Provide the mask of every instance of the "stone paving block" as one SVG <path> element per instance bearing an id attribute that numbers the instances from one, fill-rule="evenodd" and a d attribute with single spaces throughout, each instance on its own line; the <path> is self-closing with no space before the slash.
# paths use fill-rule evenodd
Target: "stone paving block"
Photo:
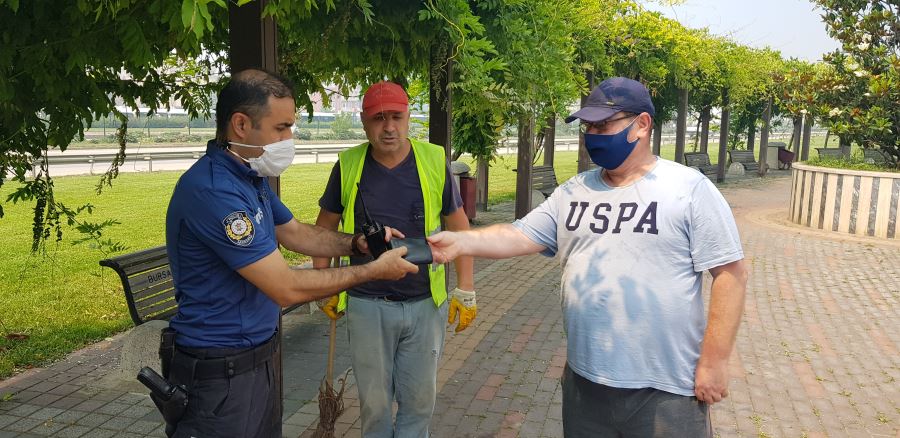
<path id="1" fill-rule="evenodd" d="M 66 410 L 53 417 L 53 421 L 69 424 L 74 424 L 80 419 L 87 415 L 87 413 L 82 411 Z"/>
<path id="2" fill-rule="evenodd" d="M 33 434 L 43 436 L 56 436 L 60 431 L 68 426 L 67 424 L 55 422 L 51 420 L 45 420 L 27 432 Z"/>
<path id="3" fill-rule="evenodd" d="M 73 385 L 63 383 L 65 384 L 61 384 L 50 390 L 47 393 L 56 395 L 65 396 L 75 392 L 80 389 L 80 386 Z"/>
<path id="4" fill-rule="evenodd" d="M 141 420 L 138 420 L 126 427 L 125 431 L 132 433 L 143 435 L 151 434 L 159 425 L 160 423 Z"/>
<path id="5" fill-rule="evenodd" d="M 144 394 L 126 393 L 120 396 L 114 400 L 115 402 L 132 405 L 137 404 L 141 402 L 146 400 L 150 400 L 149 395 Z"/>
<path id="6" fill-rule="evenodd" d="M 55 436 L 61 438 L 76 438 L 84 436 L 87 437 L 91 429 L 85 426 L 75 425 L 69 425 L 63 429 L 58 432 Z"/>
<path id="7" fill-rule="evenodd" d="M 124 415 L 123 412 L 130 408 L 130 405 L 120 403 L 116 402 L 110 402 L 96 409 L 96 412 L 112 415 Z"/>
<path id="8" fill-rule="evenodd" d="M 96 427 L 110 420 L 113 416 L 96 412 L 92 412 L 77 420 L 76 424 L 82 425 L 90 427 Z"/>
<path id="9" fill-rule="evenodd" d="M 17 421 L 6 426 L 5 429 L 7 430 L 19 432 L 27 432 L 43 422 L 44 421 L 40 419 L 30 418 L 22 418 Z"/>
<path id="10" fill-rule="evenodd" d="M 318 415 L 311 414 L 302 412 L 297 412 L 282 423 L 288 425 L 301 426 L 305 428 L 317 421 Z"/>
<path id="11" fill-rule="evenodd" d="M 306 431 L 306 427 L 297 425 L 287 424 L 282 424 L 282 437 L 287 438 L 295 438 L 299 437 Z"/>
<path id="12" fill-rule="evenodd" d="M 89 399 L 81 403 L 80 403 L 71 409 L 88 412 L 94 411 L 101 407 L 105 405 L 106 401 Z"/>
<path id="13" fill-rule="evenodd" d="M 25 417 L 42 408 L 41 407 L 29 404 L 21 404 L 16 407 L 6 412 L 9 415 L 20 417 Z"/>
<path id="14" fill-rule="evenodd" d="M 85 401 L 86 400 L 82 398 L 69 396 L 65 396 L 55 401 L 49 405 L 49 407 L 62 409 L 65 410 L 70 409 Z"/>
<path id="15" fill-rule="evenodd" d="M 42 408 L 35 412 L 30 415 L 30 417 L 35 418 L 46 420 L 50 419 L 64 412 L 62 409 L 56 408 Z"/>
<path id="16" fill-rule="evenodd" d="M 19 420 L 20 418 L 21 417 L 11 416 L 13 415 L 0 414 L 0 429 L 7 425 Z"/>
<path id="17" fill-rule="evenodd" d="M 542 437 L 555 438 L 561 438 L 563 435 L 563 428 L 561 419 L 550 419 L 548 418 L 544 425 L 542 432 Z"/>
<path id="18" fill-rule="evenodd" d="M 158 412 L 158 409 L 154 407 L 150 407 L 139 405 L 132 405 L 117 415 L 133 418 L 143 418 L 148 414 L 152 412 Z"/>
<path id="19" fill-rule="evenodd" d="M 28 401 L 29 404 L 41 406 L 49 406 L 55 402 L 62 398 L 62 396 L 46 393 L 42 393 Z"/>
<path id="20" fill-rule="evenodd" d="M 119 431 L 123 431 L 129 426 L 135 422 L 136 420 L 132 418 L 118 416 L 114 416 L 98 426 L 100 428 Z"/>

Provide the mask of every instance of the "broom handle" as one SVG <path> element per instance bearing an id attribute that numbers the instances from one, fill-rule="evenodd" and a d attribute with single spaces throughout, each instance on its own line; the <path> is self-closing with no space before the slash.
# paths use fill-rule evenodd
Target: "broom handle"
<path id="1" fill-rule="evenodd" d="M 326 375 L 326 379 L 328 383 L 333 385 L 333 374 L 334 358 L 336 339 L 336 320 L 330 320 L 330 327 L 329 348 L 328 353 Z"/>
<path id="2" fill-rule="evenodd" d="M 330 328 L 329 345 L 327 361 L 326 375 L 326 379 L 329 385 L 334 385 L 333 376 L 334 355 L 336 340 L 336 320 L 330 320 Z M 334 267 L 340 267 L 340 257 L 335 257 L 330 260 L 330 264 Z"/>

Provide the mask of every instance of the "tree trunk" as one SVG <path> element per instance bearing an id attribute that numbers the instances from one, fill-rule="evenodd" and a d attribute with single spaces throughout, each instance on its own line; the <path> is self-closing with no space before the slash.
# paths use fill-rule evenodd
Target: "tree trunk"
<path id="1" fill-rule="evenodd" d="M 517 171 L 516 180 L 516 192 L 515 219 L 523 218 L 531 209 L 532 174 L 534 127 L 534 117 L 529 114 L 519 116 L 518 137 Z"/>
<path id="2" fill-rule="evenodd" d="M 805 115 L 804 120 L 801 154 L 802 154 L 801 161 L 807 161 L 809 157 L 809 153 L 811 137 L 811 132 L 814 121 L 811 115 Z"/>
<path id="3" fill-rule="evenodd" d="M 593 164 L 588 153 L 587 152 L 584 143 L 584 135 L 579 133 L 579 150 L 578 157 L 577 172 L 580 173 L 592 168 Z M 589 71 L 586 74 L 586 80 L 592 90 L 594 86 L 594 76 L 593 72 Z M 590 90 L 589 92 L 581 97 L 581 107 L 585 107 Z"/>
<path id="4" fill-rule="evenodd" d="M 759 155 L 760 163 L 758 172 L 760 177 L 764 177 L 768 169 L 768 158 L 767 160 L 771 114 L 771 110 L 773 102 L 773 98 L 769 98 L 763 113 L 763 120 L 762 129 L 760 135 L 760 151 Z"/>
<path id="5" fill-rule="evenodd" d="M 556 115 L 554 114 L 549 116 L 546 122 L 545 133 L 543 143 L 544 154 L 543 163 L 546 166 L 554 166 L 555 144 L 555 133 Z"/>
<path id="6" fill-rule="evenodd" d="M 698 142 L 700 141 L 700 137 L 699 133 L 700 133 L 703 120 L 702 113 L 697 119 L 697 123 L 695 128 L 694 143 L 692 151 L 696 152 L 698 149 Z M 705 145 L 701 147 L 701 151 L 705 151 Z"/>
<path id="7" fill-rule="evenodd" d="M 697 134 L 700 138 L 700 152 L 708 153 L 709 128 L 710 124 L 711 114 L 711 108 L 707 108 L 702 109 L 701 116 L 702 120 L 702 124 L 699 129 Z"/>
<path id="8" fill-rule="evenodd" d="M 654 155 L 659 156 L 661 151 L 662 131 L 662 127 L 663 123 L 659 120 L 654 119 L 653 135 L 652 152 Z"/>
<path id="9" fill-rule="evenodd" d="M 790 143 L 791 149 L 794 153 L 794 161 L 799 161 L 800 157 L 800 146 L 802 131 L 802 117 L 796 117 L 796 115 L 793 119 L 793 130 Z"/>
<path id="10" fill-rule="evenodd" d="M 747 137 L 747 150 L 754 151 L 755 147 L 756 123 L 756 119 L 751 121 L 751 122 L 748 128 Z"/>
<path id="11" fill-rule="evenodd" d="M 717 182 L 723 182 L 725 179 L 725 164 L 727 160 L 727 154 L 726 156 L 728 142 L 730 109 L 729 93 L 727 89 L 722 90 L 722 107 L 718 161 L 718 165 Z"/>
<path id="12" fill-rule="evenodd" d="M 676 140 L 674 161 L 680 163 L 684 163 L 684 156 L 686 140 L 687 112 L 689 93 L 687 89 L 679 90 L 679 99 L 676 126 Z"/>

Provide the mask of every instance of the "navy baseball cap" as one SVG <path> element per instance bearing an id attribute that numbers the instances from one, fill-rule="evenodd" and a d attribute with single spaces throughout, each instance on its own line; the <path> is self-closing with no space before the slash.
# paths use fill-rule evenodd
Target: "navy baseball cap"
<path id="1" fill-rule="evenodd" d="M 587 122 L 599 122 L 607 119 L 618 112 L 627 112 L 637 114 L 645 112 L 655 118 L 655 108 L 651 100 L 650 95 L 646 87 L 638 81 L 622 77 L 613 77 L 603 81 L 593 90 L 587 99 L 585 106 L 570 115 L 565 120 L 566 124 L 578 119 Z"/>

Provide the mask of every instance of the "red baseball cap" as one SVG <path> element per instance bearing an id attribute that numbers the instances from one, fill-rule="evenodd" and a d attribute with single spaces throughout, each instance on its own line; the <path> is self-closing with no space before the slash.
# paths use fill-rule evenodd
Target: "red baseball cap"
<path id="1" fill-rule="evenodd" d="M 365 93 L 362 104 L 363 114 L 369 116 L 386 111 L 393 111 L 404 112 L 408 111 L 408 96 L 401 86 L 395 83 L 386 81 L 381 81 L 370 86 Z"/>

